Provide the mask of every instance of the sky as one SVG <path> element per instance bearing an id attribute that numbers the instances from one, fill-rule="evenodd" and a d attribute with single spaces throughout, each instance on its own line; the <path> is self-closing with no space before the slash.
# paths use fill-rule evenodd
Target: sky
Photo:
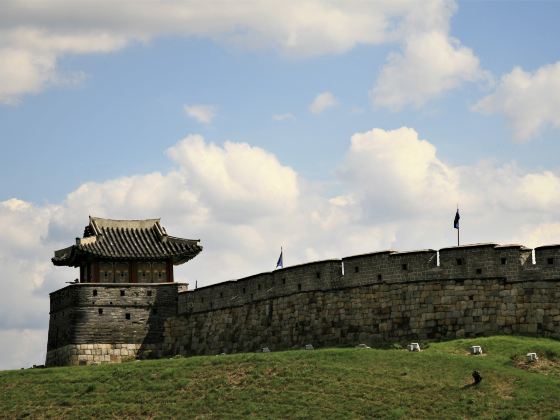
<path id="1" fill-rule="evenodd" d="M 225 1 L 3 0 L 0 4 L 0 280 L 0 369 L 16 369 L 44 363 L 49 311 L 48 294 L 77 277 L 77 270 L 51 266 L 52 251 L 71 245 L 92 216 L 125 219 L 159 218 L 171 235 L 202 240 L 203 252 L 189 263 L 176 268 L 176 280 L 204 286 L 274 269 L 282 245 L 285 266 L 388 249 L 408 250 L 454 246 L 457 237 L 452 222 L 459 204 L 462 243 L 518 243 L 532 247 L 560 242 L 560 43 L 560 1 L 289 1 L 265 0 Z"/>

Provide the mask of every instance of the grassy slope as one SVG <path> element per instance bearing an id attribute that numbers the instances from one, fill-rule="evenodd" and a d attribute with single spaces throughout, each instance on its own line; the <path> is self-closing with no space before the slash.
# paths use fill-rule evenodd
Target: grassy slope
<path id="1" fill-rule="evenodd" d="M 311 417 L 369 417 L 463 418 L 480 417 L 505 418 L 560 418 L 560 360 L 560 342 L 543 339 L 511 337 L 491 337 L 432 344 L 419 354 L 402 350 L 336 349 L 184 358 L 124 363 L 126 364 L 0 372 L 0 417 L 118 417 L 240 417 L 244 416 L 296 418 Z M 542 358 L 537 372 L 518 367 L 512 356 L 519 355 L 522 362 L 527 351 L 537 351 L 541 356 L 548 352 L 548 359 Z M 470 374 L 476 367 L 484 378 L 479 387 L 464 386 L 472 381 Z M 486 356 L 468 356 L 468 347 L 473 344 L 481 344 Z"/>

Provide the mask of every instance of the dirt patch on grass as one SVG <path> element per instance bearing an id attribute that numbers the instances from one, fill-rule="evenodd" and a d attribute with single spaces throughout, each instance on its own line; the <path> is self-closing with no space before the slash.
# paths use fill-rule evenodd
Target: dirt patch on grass
<path id="1" fill-rule="evenodd" d="M 268 376 L 276 376 L 278 373 L 278 369 L 277 369 L 274 367 L 269 367 L 264 370 L 265 375 Z"/>
<path id="2" fill-rule="evenodd" d="M 465 352 L 459 353 L 465 356 L 477 358 L 484 357 L 488 356 L 487 355 L 486 353 L 477 354 L 473 354 L 469 352 Z"/>
<path id="3" fill-rule="evenodd" d="M 507 379 L 503 378 L 502 380 L 497 381 L 493 381 L 492 386 L 497 392 L 498 397 L 504 400 L 513 400 L 513 392 L 514 386 L 513 379 Z"/>
<path id="4" fill-rule="evenodd" d="M 525 357 L 521 356 L 517 356 L 512 358 L 514 366 L 521 369 L 532 372 L 547 375 L 560 376 L 560 359 L 556 358 L 550 358 L 550 359 L 545 356 L 541 356 L 537 361 L 531 362 L 527 361 Z"/>
<path id="5" fill-rule="evenodd" d="M 243 366 L 242 366 L 237 369 L 233 371 L 228 371 L 226 374 L 226 378 L 228 385 L 235 386 L 242 384 L 245 380 L 251 369 L 251 368 Z"/>
<path id="6" fill-rule="evenodd" d="M 237 386 L 241 385 L 246 381 L 248 376 L 260 376 L 273 377 L 278 375 L 279 371 L 276 367 L 267 367 L 262 370 L 257 369 L 254 365 L 243 365 L 234 370 L 228 370 L 224 372 L 226 379 L 227 384 L 231 386 Z"/>

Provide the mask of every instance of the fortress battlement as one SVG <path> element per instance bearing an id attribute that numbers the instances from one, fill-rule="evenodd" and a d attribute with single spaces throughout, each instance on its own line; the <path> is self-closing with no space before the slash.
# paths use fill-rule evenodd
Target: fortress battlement
<path id="1" fill-rule="evenodd" d="M 478 244 L 401 252 L 388 250 L 301 264 L 187 291 L 188 285 L 173 282 L 173 267 L 195 257 L 202 249 L 198 241 L 168 236 L 158 219 L 127 221 L 91 218 L 83 237 L 72 246 L 55 252 L 53 264 L 80 267 L 80 280 L 50 294 L 51 299 L 47 359 L 48 366 L 116 362 L 132 358 L 171 355 L 214 354 L 257 350 L 266 346 L 272 350 L 302 347 L 310 342 L 315 346 L 331 346 L 448 339 L 500 333 L 536 335 L 560 339 L 560 245 L 549 245 L 531 249 L 518 245 Z"/>

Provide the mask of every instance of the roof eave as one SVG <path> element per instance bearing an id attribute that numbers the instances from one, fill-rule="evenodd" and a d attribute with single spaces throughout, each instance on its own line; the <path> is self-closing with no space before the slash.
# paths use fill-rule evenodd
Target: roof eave
<path id="1" fill-rule="evenodd" d="M 61 260 L 55 259 L 57 258 L 52 258 L 51 261 L 55 266 L 60 266 L 77 267 L 80 265 L 76 263 L 75 259 L 69 259 L 71 258 Z"/>

